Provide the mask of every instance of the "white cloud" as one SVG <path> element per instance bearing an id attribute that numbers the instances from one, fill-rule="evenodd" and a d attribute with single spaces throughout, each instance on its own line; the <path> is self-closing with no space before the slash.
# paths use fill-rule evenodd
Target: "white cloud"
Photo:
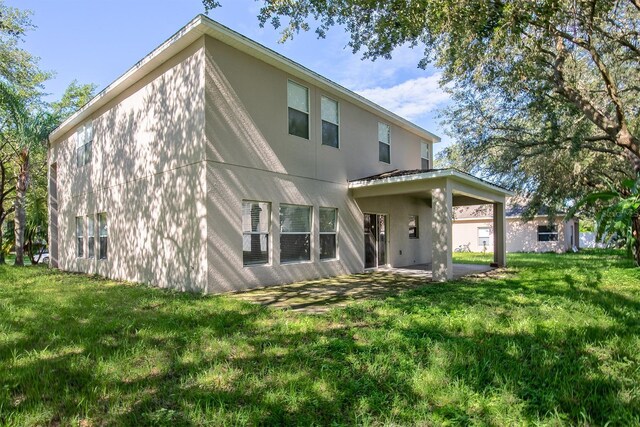
<path id="1" fill-rule="evenodd" d="M 449 96 L 441 89 L 438 83 L 441 77 L 441 73 L 436 73 L 430 76 L 411 79 L 390 87 L 377 87 L 365 89 L 356 92 L 368 99 L 409 120 L 414 120 L 427 114 L 444 104 L 449 100 Z"/>

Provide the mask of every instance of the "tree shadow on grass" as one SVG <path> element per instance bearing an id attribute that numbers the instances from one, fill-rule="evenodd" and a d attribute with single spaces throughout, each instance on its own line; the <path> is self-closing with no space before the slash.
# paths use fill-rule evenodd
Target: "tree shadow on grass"
<path id="1" fill-rule="evenodd" d="M 129 425 L 270 424 L 407 424 L 432 423 L 529 424 L 543 422 L 638 425 L 640 408 L 637 392 L 638 343 L 640 307 L 636 288 L 617 290 L 602 277 L 597 287 L 589 286 L 590 259 L 584 258 L 583 265 L 557 266 L 553 274 L 536 271 L 494 280 L 471 279 L 443 284 L 429 284 L 406 292 L 352 304 L 321 315 L 304 315 L 250 304 L 227 297 L 205 297 L 51 272 L 47 282 L 19 284 L 0 291 L 0 301 L 6 313 L 0 322 L 5 337 L 0 344 L 0 424 L 69 424 L 86 419 L 97 424 Z M 636 273 L 624 270 L 624 277 L 634 278 Z"/>

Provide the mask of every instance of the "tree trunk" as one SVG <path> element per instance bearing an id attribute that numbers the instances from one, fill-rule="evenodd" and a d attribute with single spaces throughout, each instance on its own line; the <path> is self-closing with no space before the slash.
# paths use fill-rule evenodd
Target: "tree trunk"
<path id="1" fill-rule="evenodd" d="M 6 263 L 4 253 L 2 247 L 3 249 L 3 228 L 2 230 L 3 221 L 0 221 L 0 265 L 4 265 Z M 0 211 L 0 218 L 2 217 L 2 213 Z"/>
<path id="2" fill-rule="evenodd" d="M 24 240 L 26 220 L 26 194 L 29 182 L 29 151 L 25 147 L 20 154 L 20 164 L 16 187 L 16 198 L 14 203 L 15 209 L 15 252 L 16 250 L 15 266 L 24 266 Z"/>
<path id="3" fill-rule="evenodd" d="M 634 252 L 633 254 L 636 266 L 640 266 L 640 212 L 637 212 L 632 218 L 632 234 L 634 238 L 634 243 L 633 248 Z"/>

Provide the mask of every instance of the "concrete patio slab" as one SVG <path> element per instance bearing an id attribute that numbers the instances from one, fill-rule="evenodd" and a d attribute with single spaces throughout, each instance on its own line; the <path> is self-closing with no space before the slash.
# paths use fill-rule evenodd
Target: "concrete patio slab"
<path id="1" fill-rule="evenodd" d="M 285 285 L 265 287 L 244 292 L 229 294 L 231 297 L 267 306 L 309 313 L 322 313 L 334 307 L 346 305 L 350 302 L 370 298 L 379 298 L 422 286 L 431 281 L 431 266 L 427 264 L 422 264 L 400 268 L 382 268 L 372 272 L 327 278 Z M 461 264 L 454 264 L 454 277 L 459 278 L 465 276 L 485 273 L 494 269 L 485 265 Z"/>

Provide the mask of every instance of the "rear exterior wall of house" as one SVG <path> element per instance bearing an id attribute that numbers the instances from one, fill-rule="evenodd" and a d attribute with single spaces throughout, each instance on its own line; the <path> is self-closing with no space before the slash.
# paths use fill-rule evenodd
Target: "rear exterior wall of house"
<path id="1" fill-rule="evenodd" d="M 339 94 L 302 76 L 294 76 L 211 38 L 206 36 L 206 118 L 208 287 L 210 291 L 226 291 L 364 271 L 364 253 L 363 212 L 387 213 L 389 222 L 389 265 L 404 265 L 430 261 L 430 216 L 426 203 L 407 198 L 373 201 L 358 205 L 349 193 L 347 181 L 396 169 L 417 169 L 421 167 L 421 144 L 427 141 L 354 104 Z M 282 259 L 281 206 L 308 206 L 311 213 L 309 259 L 292 263 Z M 262 263 L 247 265 L 243 262 L 243 204 L 250 201 L 260 202 L 269 209 L 268 258 Z M 309 131 L 307 138 L 291 135 L 288 126 L 288 86 L 291 82 L 307 90 Z M 320 236 L 321 232 L 320 208 L 337 208 L 336 256 L 321 260 Z M 323 97 L 338 105 L 338 147 L 322 144 Z M 379 161 L 378 123 L 390 125 L 390 164 Z M 423 234 L 420 240 L 408 238 L 408 214 L 418 215 Z"/>
<path id="2" fill-rule="evenodd" d="M 340 92 L 301 73 L 294 76 L 208 36 L 202 37 L 107 103 L 52 144 L 49 162 L 57 191 L 57 211 L 52 216 L 57 225 L 57 264 L 62 270 L 76 271 L 184 290 L 219 292 L 363 271 L 364 265 L 363 212 L 386 213 L 390 222 L 388 263 L 395 266 L 426 262 L 431 259 L 430 210 L 425 202 L 408 198 L 365 201 L 362 207 L 350 196 L 347 181 L 396 169 L 420 169 L 422 145 L 431 143 L 387 120 L 384 116 L 358 106 Z M 280 240 L 295 241 L 279 213 L 288 210 L 309 212 L 307 228 L 308 259 L 281 261 L 283 245 Z M 308 134 L 306 138 L 289 134 L 288 90 L 291 82 L 307 91 Z M 251 204 L 263 212 L 261 220 L 267 223 L 260 237 L 267 258 L 247 265 L 245 245 L 253 239 L 247 231 L 246 205 Z M 322 144 L 323 101 L 337 106 L 338 147 Z M 90 161 L 80 166 L 77 161 L 83 126 L 90 124 L 93 130 Z M 380 162 L 379 128 L 389 129 L 390 162 Z M 409 239 L 408 215 L 419 217 L 420 239 Z M 321 254 L 321 243 L 335 239 L 335 254 Z M 338 217 L 333 230 L 327 230 L 326 212 Z M 106 214 L 106 229 L 100 227 L 98 214 Z M 93 257 L 89 257 L 89 238 L 93 238 Z M 102 241 L 106 249 L 106 259 L 100 259 Z"/>

